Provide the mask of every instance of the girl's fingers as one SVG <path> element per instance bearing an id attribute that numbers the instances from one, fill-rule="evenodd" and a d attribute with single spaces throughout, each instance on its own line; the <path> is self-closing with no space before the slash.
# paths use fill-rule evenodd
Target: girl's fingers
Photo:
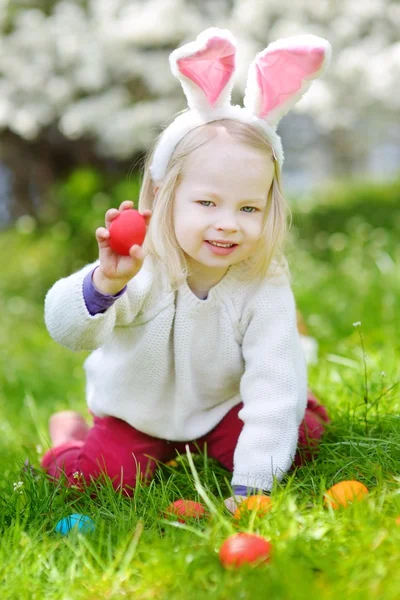
<path id="1" fill-rule="evenodd" d="M 108 227 L 112 220 L 118 216 L 121 211 L 128 209 L 133 209 L 134 205 L 133 201 L 123 201 L 118 209 L 114 208 L 109 209 L 106 213 L 106 226 Z M 142 216 L 146 219 L 150 218 L 151 214 L 151 210 L 145 210 Z"/>
<path id="2" fill-rule="evenodd" d="M 119 212 L 120 211 L 128 209 L 133 208 L 133 204 L 134 205 L 132 201 L 123 201 L 120 206 L 119 208 Z"/>
<path id="3" fill-rule="evenodd" d="M 115 219 L 119 214 L 119 213 L 118 209 L 112 208 L 108 210 L 107 211 L 105 215 L 105 224 L 107 229 L 108 229 L 113 219 Z"/>
<path id="4" fill-rule="evenodd" d="M 108 229 L 113 219 L 114 220 L 120 213 L 120 211 L 125 210 L 129 208 L 133 208 L 133 202 L 131 201 L 123 201 L 120 206 L 119 209 L 115 208 L 108 209 L 105 215 L 105 224 L 107 229 Z"/>
<path id="5" fill-rule="evenodd" d="M 145 210 L 142 214 L 143 217 L 145 221 L 146 226 L 146 230 L 148 229 L 152 214 L 153 213 L 149 210 Z"/>
<path id="6" fill-rule="evenodd" d="M 142 247 L 138 245 L 135 245 L 130 248 L 130 257 L 137 261 L 139 261 L 143 262 L 144 260 L 144 253 Z"/>
<path id="7" fill-rule="evenodd" d="M 95 233 L 97 242 L 102 245 L 103 243 L 107 241 L 110 235 L 108 230 L 106 228 L 100 227 L 98 228 L 97 228 Z"/>
<path id="8" fill-rule="evenodd" d="M 140 248 L 138 245 L 134 245 L 130 248 L 129 253 L 131 257 L 136 259 L 139 258 L 139 252 Z"/>
<path id="9" fill-rule="evenodd" d="M 96 229 L 96 237 L 99 239 L 105 239 L 109 238 L 110 234 L 108 230 L 107 229 L 103 227 L 100 227 Z"/>

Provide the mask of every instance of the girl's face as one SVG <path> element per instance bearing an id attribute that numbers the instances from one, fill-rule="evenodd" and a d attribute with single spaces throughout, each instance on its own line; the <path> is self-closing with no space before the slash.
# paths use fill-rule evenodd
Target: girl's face
<path id="1" fill-rule="evenodd" d="M 174 220 L 175 234 L 191 270 L 203 277 L 222 278 L 229 267 L 252 256 L 256 250 L 262 232 L 268 194 L 273 180 L 274 170 L 273 160 L 266 154 L 233 140 L 224 128 L 220 128 L 216 137 L 197 149 L 190 155 L 175 193 L 174 210 Z M 229 249 L 219 248 L 211 245 L 210 241 L 233 243 L 233 247 Z"/>

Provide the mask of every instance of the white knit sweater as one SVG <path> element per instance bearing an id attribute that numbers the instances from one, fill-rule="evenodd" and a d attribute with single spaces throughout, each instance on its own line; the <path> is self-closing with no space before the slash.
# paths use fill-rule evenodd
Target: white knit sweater
<path id="1" fill-rule="evenodd" d="M 297 328 L 295 302 L 290 286 L 284 276 L 278 281 L 267 280 L 261 284 L 243 284 L 238 278 L 245 263 L 232 266 L 222 280 L 210 290 L 207 299 L 199 299 L 185 282 L 176 292 L 171 290 L 165 272 L 154 268 L 154 261 L 148 256 L 138 274 L 128 284 L 126 292 L 104 313 L 91 316 L 87 309 L 83 295 L 83 279 L 99 262 L 91 263 L 75 273 L 56 282 L 45 297 L 45 322 L 52 339 L 74 351 L 93 351 L 85 361 L 87 402 L 90 409 L 97 416 L 110 415 L 124 420 L 137 429 L 152 436 L 175 441 L 193 440 L 207 433 L 217 425 L 230 409 L 242 401 L 244 405 L 239 414 L 244 424 L 235 451 L 232 485 L 242 485 L 267 490 L 271 489 L 274 475 L 279 480 L 289 468 L 296 451 L 299 425 L 305 413 L 307 392 L 307 375 L 306 362 Z"/>

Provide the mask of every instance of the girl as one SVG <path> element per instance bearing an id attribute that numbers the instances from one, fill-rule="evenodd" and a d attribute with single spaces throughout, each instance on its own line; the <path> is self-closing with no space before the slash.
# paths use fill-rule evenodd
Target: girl
<path id="1" fill-rule="evenodd" d="M 248 494 L 271 489 L 275 478 L 279 481 L 293 464 L 302 464 L 296 446 L 310 449 L 320 438 L 328 418 L 325 410 L 307 390 L 306 363 L 296 323 L 296 308 L 290 285 L 289 269 L 283 253 L 288 211 L 281 190 L 280 175 L 283 159 L 281 141 L 275 130 L 279 120 L 297 101 L 330 62 L 330 46 L 324 39 L 306 35 L 277 41 L 256 56 L 249 71 L 244 107 L 231 106 L 236 44 L 229 31 L 209 28 L 195 40 L 170 54 L 171 70 L 181 83 L 190 108 L 178 116 L 161 135 L 147 161 L 138 206 L 147 223 L 147 234 L 143 247 L 133 246 L 128 257 L 117 256 L 109 247 L 109 225 L 120 213 L 134 205 L 127 201 L 106 213 L 105 226 L 96 230 L 100 259 L 54 284 L 45 298 L 45 323 L 52 338 L 74 351 L 92 350 L 84 365 L 87 378 L 87 402 L 95 420 L 91 429 L 77 412 L 63 411 L 50 418 L 51 449 L 43 456 L 42 465 L 55 479 L 64 473 L 71 484 L 109 476 L 115 488 L 130 494 L 138 480 L 150 481 L 158 462 L 167 462 L 188 445 L 192 452 L 205 451 L 233 473 L 231 485 L 235 496 L 224 501 L 230 511 Z"/>

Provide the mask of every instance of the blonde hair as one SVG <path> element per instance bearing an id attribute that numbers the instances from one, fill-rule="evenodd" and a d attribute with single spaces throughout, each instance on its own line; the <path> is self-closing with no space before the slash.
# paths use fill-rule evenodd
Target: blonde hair
<path id="1" fill-rule="evenodd" d="M 158 139 L 147 157 L 139 199 L 138 208 L 141 213 L 147 209 L 152 210 L 152 216 L 143 247 L 145 255 L 149 254 L 157 261 L 164 263 L 172 289 L 176 290 L 189 275 L 184 253 L 177 241 L 173 224 L 173 212 L 175 191 L 182 176 L 187 157 L 195 150 L 217 135 L 217 127 L 223 126 L 232 138 L 251 147 L 267 154 L 273 159 L 273 151 L 271 145 L 261 131 L 250 125 L 230 119 L 221 119 L 198 127 L 189 132 L 177 145 L 169 162 L 167 172 L 155 196 L 153 182 L 150 173 L 150 167 Z M 247 268 L 243 270 L 243 281 L 279 277 L 283 274 L 290 278 L 288 263 L 283 253 L 283 247 L 288 229 L 288 217 L 291 213 L 282 193 L 280 170 L 277 161 L 274 159 L 274 177 L 268 194 L 267 205 L 262 234 L 256 251 L 252 257 L 246 259 Z"/>

